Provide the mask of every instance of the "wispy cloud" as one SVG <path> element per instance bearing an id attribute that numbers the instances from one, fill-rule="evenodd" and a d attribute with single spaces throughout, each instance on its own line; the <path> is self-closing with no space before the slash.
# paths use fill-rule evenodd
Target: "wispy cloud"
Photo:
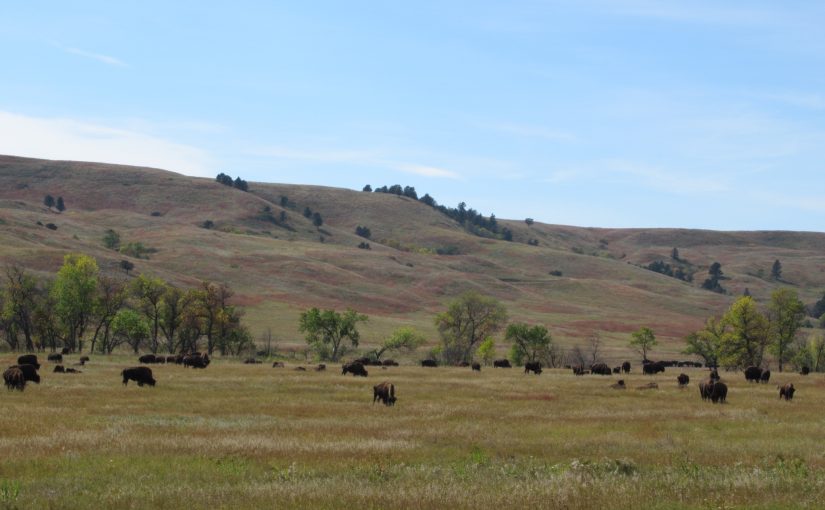
<path id="1" fill-rule="evenodd" d="M 128 67 L 126 63 L 119 59 L 111 56 L 92 52 L 73 47 L 62 47 L 63 51 L 72 54 L 97 61 L 111 66 Z"/>
<path id="2" fill-rule="evenodd" d="M 406 164 L 403 163 L 395 165 L 395 168 L 404 172 L 429 177 L 445 178 L 456 179 L 461 178 L 458 174 L 452 171 L 437 167 L 413 164 Z"/>
<path id="3" fill-rule="evenodd" d="M 63 118 L 41 118 L 0 111 L 0 154 L 52 159 L 79 160 L 155 167 L 195 176 L 211 177 L 215 175 L 216 164 L 207 152 L 198 148 L 178 143 L 149 134 L 101 124 Z"/>

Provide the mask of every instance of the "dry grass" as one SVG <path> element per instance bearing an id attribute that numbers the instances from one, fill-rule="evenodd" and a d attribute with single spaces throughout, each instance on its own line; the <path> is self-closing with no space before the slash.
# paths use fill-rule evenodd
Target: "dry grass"
<path id="1" fill-rule="evenodd" d="M 575 377 L 566 371 L 547 371 L 540 376 L 526 376 L 513 370 L 401 367 L 386 369 L 371 367 L 368 379 L 341 376 L 337 366 L 326 372 L 301 372 L 219 360 L 202 372 L 177 366 L 154 366 L 157 388 L 122 387 L 118 374 L 133 358 L 96 356 L 80 375 L 52 374 L 45 364 L 42 384 L 29 386 L 24 393 L 3 391 L 0 429 L 0 504 L 10 507 L 109 508 L 251 508 L 255 507 L 370 508 L 479 508 L 525 506 L 564 508 L 817 508 L 825 496 L 825 456 L 820 445 L 825 382 L 820 376 L 775 375 L 776 382 L 793 381 L 798 390 L 794 402 L 780 402 L 774 385 L 748 385 L 741 374 L 724 374 L 730 387 L 729 404 L 716 406 L 700 401 L 695 384 L 704 371 L 687 369 L 693 381 L 688 389 L 677 389 L 674 369 L 654 378 L 631 374 L 625 378 L 631 390 L 610 390 L 614 377 Z M 373 385 L 385 380 L 395 383 L 398 402 L 392 409 L 371 402 Z M 642 391 L 631 389 L 653 379 L 661 389 Z M 0 367 L 14 362 L 5 355 Z"/>

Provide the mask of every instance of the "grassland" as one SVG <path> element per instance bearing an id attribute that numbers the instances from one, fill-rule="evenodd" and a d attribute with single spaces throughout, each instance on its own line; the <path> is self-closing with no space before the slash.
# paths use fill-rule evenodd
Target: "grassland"
<path id="1" fill-rule="evenodd" d="M 792 381 L 798 390 L 790 403 L 778 400 L 775 385 L 748 385 L 741 373 L 722 374 L 730 387 L 727 405 L 702 403 L 696 387 L 702 369 L 686 369 L 692 380 L 688 389 L 677 389 L 674 368 L 652 378 L 635 373 L 624 377 L 630 389 L 621 391 L 608 388 L 617 377 L 578 376 L 556 369 L 534 377 L 516 370 L 485 368 L 480 374 L 457 368 L 371 367 L 368 379 L 343 376 L 335 365 L 326 372 L 304 372 L 219 360 L 202 371 L 173 366 L 154 366 L 157 387 L 121 386 L 119 374 L 134 358 L 95 356 L 82 374 L 52 374 L 50 363 L 41 368 L 43 382 L 20 392 L 0 392 L 0 506 L 7 508 L 452 508 L 820 508 L 825 498 L 825 454 L 821 449 L 825 384 L 821 375 L 774 374 L 773 383 Z M 372 403 L 372 385 L 385 380 L 395 383 L 398 404 L 391 408 Z M 634 387 L 655 379 L 661 388 L 641 392 Z M 13 357 L 4 355 L 0 367 L 13 363 Z"/>

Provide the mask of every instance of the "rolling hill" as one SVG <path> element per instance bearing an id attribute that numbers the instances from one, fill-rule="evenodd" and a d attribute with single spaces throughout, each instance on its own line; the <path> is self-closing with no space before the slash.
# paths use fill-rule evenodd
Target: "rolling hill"
<path id="1" fill-rule="evenodd" d="M 18 264 L 45 276 L 55 272 L 67 251 L 95 255 L 104 271 L 121 274 L 119 262 L 126 257 L 103 246 L 102 237 L 108 228 L 119 232 L 123 242 L 138 242 L 154 250 L 147 259 L 132 259 L 136 273 L 148 272 L 185 287 L 206 279 L 228 283 L 236 292 L 235 302 L 242 306 L 255 336 L 269 329 L 283 348 L 299 348 L 303 343 L 297 331 L 297 313 L 310 306 L 352 308 L 371 316 L 363 331 L 364 345 L 377 342 L 398 325 L 413 324 L 436 341 L 432 317 L 450 298 L 472 288 L 505 302 L 512 319 L 546 324 L 557 341 L 569 347 L 597 332 L 604 339 L 607 359 L 626 357 L 628 334 L 642 326 L 652 327 L 661 343 L 657 355 L 678 355 L 684 335 L 700 327 L 707 316 L 720 313 L 747 288 L 756 299 L 765 303 L 773 289 L 783 286 L 793 287 L 807 304 L 819 299 L 825 287 L 825 234 L 806 232 L 725 232 L 677 229 L 602 229 L 497 220 L 513 232 L 513 243 L 469 234 L 459 223 L 421 202 L 401 196 L 316 186 L 250 183 L 248 193 L 215 182 L 156 169 L 81 162 L 50 161 L 0 155 L 0 264 Z M 652 261 L 669 261 L 672 248 L 695 274 L 692 284 L 642 268 Z M 699 288 L 714 260 L 721 263 L 728 295 L 718 294 Z M 61 214 L 42 205 L 45 194 L 63 197 L 68 209 Z M 302 213 L 306 207 L 321 214 L 325 223 L 317 228 Z M 770 267 L 777 258 L 783 265 L 782 281 L 770 280 Z M 355 235 L 356 226 L 367 226 L 372 233 L 369 241 Z M 357 244 L 367 241 L 372 249 L 359 249 Z"/>

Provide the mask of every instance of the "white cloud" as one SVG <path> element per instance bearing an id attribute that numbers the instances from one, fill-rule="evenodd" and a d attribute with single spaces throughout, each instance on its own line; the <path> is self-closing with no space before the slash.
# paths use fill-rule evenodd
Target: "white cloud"
<path id="1" fill-rule="evenodd" d="M 89 161 L 155 167 L 195 176 L 212 177 L 215 173 L 215 164 L 206 152 L 198 148 L 177 143 L 148 134 L 104 125 L 63 118 L 41 118 L 0 111 L 0 153 L 4 154 L 38 158 Z"/>
<path id="2" fill-rule="evenodd" d="M 114 57 L 96 53 L 72 47 L 64 47 L 63 50 L 68 53 L 80 56 L 98 61 L 112 66 L 127 67 L 127 64 L 120 60 Z"/>
<path id="3" fill-rule="evenodd" d="M 404 172 L 429 177 L 459 179 L 460 177 L 457 173 L 441 168 L 430 166 L 411 164 L 396 164 L 395 167 Z"/>

